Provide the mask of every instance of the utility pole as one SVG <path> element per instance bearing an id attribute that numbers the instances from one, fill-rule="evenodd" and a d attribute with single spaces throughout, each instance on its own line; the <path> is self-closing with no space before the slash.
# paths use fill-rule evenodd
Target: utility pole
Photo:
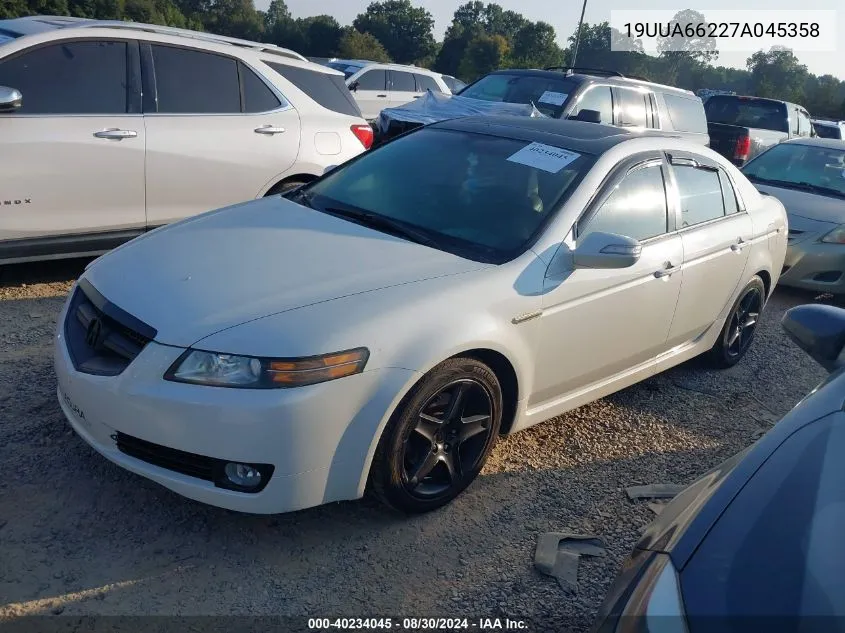
<path id="1" fill-rule="evenodd" d="M 572 59 L 569 65 L 573 67 L 576 65 L 576 62 L 581 35 L 585 12 L 586 8 L 587 0 L 583 0 L 582 10 L 578 26 Z"/>

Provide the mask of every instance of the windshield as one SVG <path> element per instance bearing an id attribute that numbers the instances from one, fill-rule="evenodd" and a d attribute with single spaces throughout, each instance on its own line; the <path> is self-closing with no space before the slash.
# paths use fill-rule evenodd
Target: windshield
<path id="1" fill-rule="evenodd" d="M 817 135 L 822 138 L 842 139 L 841 130 L 840 126 L 814 123 L 814 129 Z"/>
<path id="2" fill-rule="evenodd" d="M 706 101 L 704 106 L 708 122 L 719 123 L 737 126 L 788 132 L 788 119 L 785 105 L 779 102 L 761 99 L 727 96 L 713 96 Z"/>
<path id="3" fill-rule="evenodd" d="M 422 128 L 344 165 L 302 190 L 307 203 L 317 209 L 331 213 L 355 211 L 402 224 L 417 234 L 424 233 L 430 245 L 477 261 L 504 263 L 524 252 L 593 164 L 595 157 L 535 143 L 481 134 L 432 128 Z M 371 222 L 374 228 L 383 229 L 387 222 Z"/>
<path id="4" fill-rule="evenodd" d="M 814 188 L 816 193 L 837 197 L 845 196 L 845 146 L 841 149 L 795 143 L 783 143 L 773 147 L 745 165 L 741 171 L 751 180 L 760 183 L 770 183 L 776 186 L 799 189 L 806 188 Z"/>
<path id="5" fill-rule="evenodd" d="M 343 63 L 339 62 L 331 62 L 326 65 L 333 69 L 344 73 L 344 79 L 347 79 L 360 70 L 362 66 L 356 66 Z"/>
<path id="6" fill-rule="evenodd" d="M 545 115 L 556 118 L 562 114 L 567 97 L 576 90 L 579 83 L 561 74 L 561 78 L 540 76 L 501 73 L 487 75 L 463 90 L 459 96 L 488 101 L 527 104 L 531 103 Z"/>

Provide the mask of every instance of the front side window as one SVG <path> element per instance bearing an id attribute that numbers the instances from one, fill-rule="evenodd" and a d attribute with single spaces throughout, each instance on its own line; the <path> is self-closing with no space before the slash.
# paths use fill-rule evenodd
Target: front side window
<path id="1" fill-rule="evenodd" d="M 725 216 L 724 200 L 718 171 L 714 169 L 697 167 L 685 165 L 673 165 L 673 170 L 677 183 L 680 199 L 682 215 L 681 219 L 682 227 L 692 226 Z"/>
<path id="2" fill-rule="evenodd" d="M 577 118 L 578 114 L 583 110 L 593 110 L 599 112 L 601 116 L 600 122 L 604 124 L 612 125 L 613 121 L 613 102 L 610 88 L 606 86 L 595 86 L 587 90 L 581 97 L 569 117 Z"/>
<path id="3" fill-rule="evenodd" d="M 742 171 L 752 182 L 786 188 L 809 191 L 817 194 L 840 198 L 845 197 L 845 150 L 791 142 L 777 144 L 742 167 Z"/>
<path id="4" fill-rule="evenodd" d="M 399 92 L 416 92 L 416 84 L 413 75 L 405 72 L 391 71 L 391 90 Z"/>
<path id="5" fill-rule="evenodd" d="M 647 106 L 647 94 L 633 90 L 620 88 L 617 92 L 619 99 L 617 114 L 618 122 L 619 126 L 648 127 Z"/>
<path id="6" fill-rule="evenodd" d="M 128 112 L 127 60 L 127 43 L 114 41 L 72 41 L 68 42 L 38 47 L 0 62 L 0 85 L 19 90 L 23 96 L 22 106 L 17 112 L 23 114 L 124 114 Z"/>
<path id="7" fill-rule="evenodd" d="M 386 70 L 371 70 L 364 73 L 356 80 L 358 84 L 358 90 L 365 90 L 382 91 L 386 90 Z"/>
<path id="8" fill-rule="evenodd" d="M 219 55 L 187 49 L 160 45 L 151 45 L 154 65 L 158 99 L 158 112 L 179 114 L 188 113 L 215 114 L 241 113 L 240 89 L 237 62 L 233 59 Z"/>
<path id="9" fill-rule="evenodd" d="M 439 248 L 476 260 L 502 263 L 522 253 L 594 163 L 594 156 L 544 146 L 534 155 L 531 149 L 537 145 L 526 141 L 438 128 L 422 128 L 338 168 L 303 190 L 314 208 L 325 212 L 359 210 L 411 227 L 430 236 Z M 407 174 L 414 174 L 414 187 L 408 187 Z M 549 152 L 564 155 L 561 160 L 549 159 Z"/>
<path id="10" fill-rule="evenodd" d="M 593 216 L 589 218 L 584 228 L 579 227 L 578 239 L 592 232 L 606 232 L 629 237 L 639 240 L 644 240 L 664 234 L 668 229 L 668 210 L 663 173 L 659 163 L 640 168 L 628 174 L 618 185 Z"/>

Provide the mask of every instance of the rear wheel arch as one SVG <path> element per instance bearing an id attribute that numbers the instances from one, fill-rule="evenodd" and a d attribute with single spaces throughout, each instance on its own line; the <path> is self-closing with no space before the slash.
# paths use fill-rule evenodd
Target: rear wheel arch
<path id="1" fill-rule="evenodd" d="M 306 184 L 315 180 L 316 180 L 317 176 L 312 174 L 298 174 L 289 176 L 277 182 L 270 187 L 264 195 L 266 197 L 283 193 L 289 189 L 302 184 Z"/>

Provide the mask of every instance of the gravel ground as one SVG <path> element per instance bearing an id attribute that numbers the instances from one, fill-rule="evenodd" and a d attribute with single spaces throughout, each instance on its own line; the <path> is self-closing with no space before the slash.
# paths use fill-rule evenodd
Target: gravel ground
<path id="1" fill-rule="evenodd" d="M 336 504 L 276 517 L 247 516 L 197 504 L 108 463 L 71 432 L 56 402 L 50 343 L 58 311 L 83 261 L 7 268 L 0 289 L 0 531 L 0 620 L 35 614 L 93 615 L 259 615 L 375 617 L 504 617 L 531 619 L 531 630 L 585 631 L 619 566 L 653 515 L 644 503 L 628 502 L 622 488 L 638 483 L 685 483 L 746 446 L 821 380 L 825 373 L 783 335 L 778 322 L 787 307 L 820 299 L 779 289 L 765 312 L 752 350 L 736 368 L 721 372 L 707 370 L 695 361 L 500 442 L 479 480 L 451 506 L 422 517 L 402 518 L 369 501 Z M 539 575 L 532 564 L 537 535 L 548 530 L 597 534 L 608 546 L 608 557 L 581 560 L 578 596 L 566 597 L 553 579 Z"/>

